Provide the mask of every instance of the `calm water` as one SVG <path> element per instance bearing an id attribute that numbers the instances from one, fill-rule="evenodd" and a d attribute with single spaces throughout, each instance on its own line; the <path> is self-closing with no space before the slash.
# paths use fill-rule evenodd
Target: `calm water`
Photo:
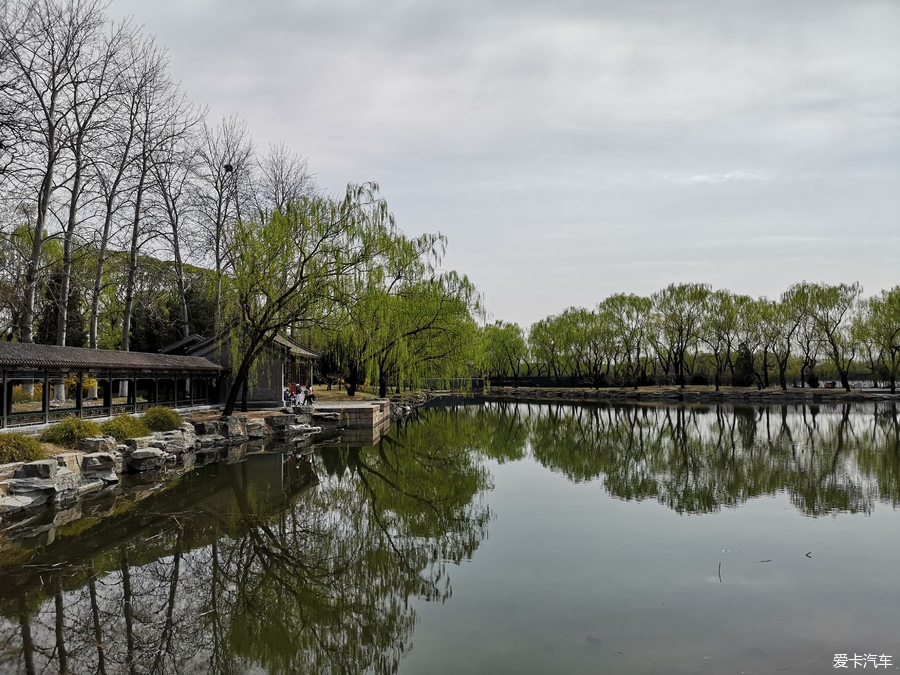
<path id="1" fill-rule="evenodd" d="M 201 468 L 168 486 L 151 482 L 8 532 L 0 540 L 0 672 L 185 673 L 821 673 L 834 671 L 834 654 L 877 655 L 881 673 L 900 671 L 900 416 L 889 407 L 596 407 L 494 404 L 425 411 L 372 448 L 323 447 L 311 458 L 267 454 Z"/>

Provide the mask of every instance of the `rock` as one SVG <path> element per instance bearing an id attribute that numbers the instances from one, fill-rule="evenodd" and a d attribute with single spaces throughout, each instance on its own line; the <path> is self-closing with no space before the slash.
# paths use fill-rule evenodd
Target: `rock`
<path id="1" fill-rule="evenodd" d="M 7 481 L 10 495 L 15 495 L 29 497 L 37 504 L 63 500 L 73 495 L 80 482 L 79 474 L 67 469 L 59 469 L 52 478 L 14 478 Z"/>
<path id="2" fill-rule="evenodd" d="M 246 418 L 237 416 L 231 416 L 219 421 L 220 427 L 220 435 L 226 439 L 229 444 L 237 443 L 247 441 Z"/>
<path id="3" fill-rule="evenodd" d="M 8 495 L 6 496 L 0 496 L 0 516 L 12 515 L 28 508 L 36 503 L 34 499 L 30 497 L 22 495 Z"/>
<path id="4" fill-rule="evenodd" d="M 201 448 L 210 448 L 219 445 L 225 444 L 225 439 L 220 435 L 205 435 L 198 439 Z"/>
<path id="5" fill-rule="evenodd" d="M 273 415 L 265 418 L 265 424 L 276 429 L 280 429 L 296 423 L 296 415 L 289 414 L 287 415 Z"/>
<path id="6" fill-rule="evenodd" d="M 6 480 L 6 479 L 14 477 L 16 472 L 23 466 L 23 462 L 14 462 L 0 465 L 0 481 Z"/>
<path id="7" fill-rule="evenodd" d="M 151 442 L 155 440 L 153 436 L 147 436 L 124 440 L 124 445 L 133 451 L 148 448 Z"/>
<path id="8" fill-rule="evenodd" d="M 102 436 L 95 438 L 85 438 L 80 440 L 78 444 L 78 449 L 87 453 L 94 453 L 111 452 L 115 450 L 118 442 L 112 436 Z"/>
<path id="9" fill-rule="evenodd" d="M 76 472 L 76 473 L 80 473 L 80 466 L 81 452 L 71 451 L 59 454 L 53 457 L 56 461 L 59 468 L 67 468 Z"/>
<path id="10" fill-rule="evenodd" d="M 179 438 L 177 439 L 172 439 L 165 443 L 165 447 L 163 449 L 168 453 L 175 455 L 179 455 L 185 452 L 187 448 L 183 439 Z"/>
<path id="11" fill-rule="evenodd" d="M 266 423 L 264 419 L 257 418 L 248 420 L 245 425 L 248 437 L 253 438 L 263 438 L 266 433 Z"/>
<path id="12" fill-rule="evenodd" d="M 142 472 L 161 469 L 164 468 L 166 461 L 166 453 L 160 449 L 154 448 L 144 448 L 131 451 L 126 457 L 126 463 L 130 470 L 138 472 Z"/>
<path id="13" fill-rule="evenodd" d="M 59 465 L 56 459 L 51 459 L 37 460 L 32 462 L 24 463 L 21 468 L 24 478 L 42 478 L 51 479 L 55 476 L 59 469 Z"/>
<path id="14" fill-rule="evenodd" d="M 115 484 L 119 482 L 119 477 L 117 473 L 111 469 L 101 470 L 92 472 L 83 476 L 83 481 L 88 481 L 101 480 L 106 485 Z"/>
<path id="15" fill-rule="evenodd" d="M 116 466 L 116 459 L 113 454 L 106 452 L 101 453 L 95 453 L 87 454 L 82 457 L 82 472 L 85 473 L 109 470 L 114 470 Z"/>
<path id="16" fill-rule="evenodd" d="M 79 473 L 63 468 L 58 470 L 54 480 L 57 490 L 56 500 L 62 499 L 69 493 L 74 493 L 78 488 L 81 483 L 81 477 Z"/>

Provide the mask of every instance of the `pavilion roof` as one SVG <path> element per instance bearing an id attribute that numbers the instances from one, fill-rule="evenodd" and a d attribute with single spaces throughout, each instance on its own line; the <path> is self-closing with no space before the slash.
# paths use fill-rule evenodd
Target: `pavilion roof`
<path id="1" fill-rule="evenodd" d="M 0 342 L 0 366 L 17 367 L 57 368 L 79 370 L 108 370 L 171 371 L 183 371 L 217 373 L 221 371 L 221 367 L 208 359 L 195 356 L 180 356 L 164 354 L 69 347 L 24 343 Z"/>

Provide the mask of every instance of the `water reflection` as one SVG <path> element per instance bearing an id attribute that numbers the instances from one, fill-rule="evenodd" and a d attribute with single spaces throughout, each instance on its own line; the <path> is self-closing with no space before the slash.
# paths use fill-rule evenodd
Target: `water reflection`
<path id="1" fill-rule="evenodd" d="M 154 494 L 139 502 L 116 498 L 83 504 L 81 518 L 52 528 L 37 525 L 8 532 L 0 547 L 0 671 L 98 673 L 256 672 L 299 673 L 396 672 L 411 643 L 417 618 L 412 599 L 443 602 L 452 596 L 448 566 L 470 558 L 487 536 L 492 515 L 485 498 L 493 483 L 485 459 L 505 464 L 531 459 L 575 482 L 588 482 L 622 500 L 655 500 L 681 514 L 708 513 L 783 491 L 802 514 L 871 513 L 879 501 L 900 506 L 900 425 L 895 407 L 752 407 L 582 406 L 497 403 L 428 411 L 396 428 L 373 448 L 346 445 L 323 448 L 313 455 L 259 455 L 245 462 L 204 467 L 167 486 L 147 485 Z"/>
<path id="2" fill-rule="evenodd" d="M 741 504 L 752 498 L 787 491 L 793 504 L 804 514 L 814 516 L 837 512 L 870 513 L 878 499 L 900 504 L 900 428 L 895 407 L 861 409 L 848 406 L 820 409 L 816 407 L 684 407 L 664 406 L 652 407 L 562 408 L 548 407 L 531 410 L 529 440 L 536 460 L 578 482 L 602 477 L 606 488 L 612 495 L 625 499 L 656 499 L 679 513 L 706 513 Z"/>
<path id="3" fill-rule="evenodd" d="M 441 602 L 452 594 L 446 564 L 470 557 L 485 535 L 491 512 L 479 497 L 488 486 L 488 474 L 471 458 L 419 429 L 370 449 L 329 450 L 320 461 L 274 455 L 256 457 L 240 465 L 217 465 L 191 477 L 206 495 L 186 508 L 183 489 L 176 487 L 141 503 L 141 514 L 124 513 L 70 538 L 64 532 L 49 545 L 30 550 L 20 541 L 4 546 L 5 560 L 25 563 L 4 568 L 0 577 L 0 597 L 4 618 L 0 627 L 0 668 L 3 672 L 144 673 L 204 672 L 233 673 L 259 667 L 270 673 L 394 672 L 410 642 L 416 616 L 408 601 L 412 597 Z"/>

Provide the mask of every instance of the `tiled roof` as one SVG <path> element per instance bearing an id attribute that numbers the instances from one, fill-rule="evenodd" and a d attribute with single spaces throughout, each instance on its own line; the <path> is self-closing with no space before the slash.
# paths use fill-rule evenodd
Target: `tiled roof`
<path id="1" fill-rule="evenodd" d="M 191 346 L 206 340 L 206 338 L 198 334 L 192 334 L 176 342 L 160 349 L 158 353 L 165 354 L 173 354 L 187 350 Z"/>
<path id="2" fill-rule="evenodd" d="M 63 368 L 101 370 L 105 369 L 155 371 L 185 371 L 217 373 L 221 370 L 220 366 L 205 358 L 193 356 L 180 356 L 161 354 L 107 350 L 20 343 L 0 342 L 0 365 L 16 367 Z"/>
<path id="3" fill-rule="evenodd" d="M 279 334 L 273 339 L 278 343 L 288 348 L 288 349 L 292 355 L 308 359 L 319 359 L 321 355 L 304 347 L 286 335 Z"/>

